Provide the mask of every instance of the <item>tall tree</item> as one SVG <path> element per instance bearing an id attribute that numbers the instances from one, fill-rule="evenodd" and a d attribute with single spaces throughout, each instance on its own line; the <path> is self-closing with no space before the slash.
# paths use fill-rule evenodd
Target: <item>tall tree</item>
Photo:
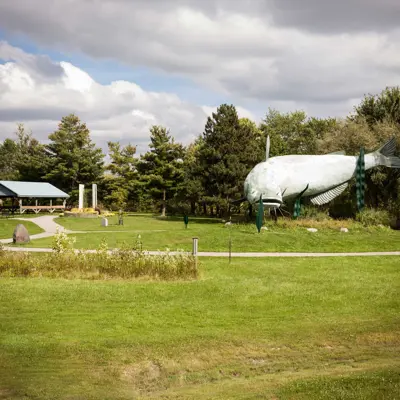
<path id="1" fill-rule="evenodd" d="M 102 180 L 104 162 L 102 150 L 96 147 L 90 137 L 90 132 L 85 123 L 82 123 L 76 115 L 71 114 L 62 118 L 57 131 L 49 135 L 50 143 L 45 146 L 50 158 L 50 169 L 44 178 L 59 188 L 67 192 L 71 195 L 70 201 L 76 201 L 77 197 L 79 184 L 91 185 L 93 183 L 98 183 Z"/>
<path id="2" fill-rule="evenodd" d="M 256 150 L 255 143 L 256 129 L 246 120 L 239 121 L 236 109 L 233 105 L 222 104 L 212 116 L 208 117 L 202 137 L 202 143 L 198 152 L 198 167 L 197 176 L 201 177 L 205 193 L 205 200 L 211 204 L 216 204 L 218 214 L 228 211 L 230 207 L 230 199 L 242 197 L 244 178 L 260 157 L 260 152 Z"/>
<path id="3" fill-rule="evenodd" d="M 19 180 L 26 181 L 42 181 L 44 176 L 48 170 L 49 166 L 49 158 L 47 152 L 46 154 L 45 146 L 32 136 L 32 133 L 27 132 L 23 124 L 18 124 L 16 134 L 17 138 L 16 145 L 17 143 L 18 155 L 16 165 L 16 167 L 19 173 Z"/>
<path id="4" fill-rule="evenodd" d="M 18 123 L 16 133 L 16 139 L 6 139 L 0 146 L 0 178 L 7 180 L 40 181 L 47 170 L 47 163 L 48 159 L 43 145 L 39 143 L 36 139 L 32 137 L 32 132 L 28 133 L 25 128 L 24 124 Z"/>
<path id="5" fill-rule="evenodd" d="M 269 109 L 268 113 L 260 125 L 260 128 L 264 133 L 265 138 L 269 134 L 271 142 L 270 156 L 294 154 L 314 154 L 317 150 L 317 142 L 323 138 L 326 132 L 330 130 L 336 124 L 336 120 L 331 118 L 327 119 L 308 118 L 305 112 L 301 111 L 290 112 L 285 114 L 273 109 Z"/>
<path id="6" fill-rule="evenodd" d="M 374 95 L 368 94 L 370 95 L 365 96 L 359 105 L 355 107 L 355 114 L 352 118 L 361 117 L 365 118 L 370 126 L 376 123 L 385 121 L 385 120 L 399 124 L 400 124 L 400 87 L 396 87 L 386 87 L 381 93 Z"/>
<path id="7" fill-rule="evenodd" d="M 184 150 L 182 145 L 174 141 L 169 132 L 165 127 L 153 125 L 150 130 L 150 150 L 143 155 L 137 165 L 138 170 L 140 174 L 142 183 L 147 191 L 151 196 L 153 200 L 157 202 L 161 201 L 161 216 L 165 216 L 167 200 L 173 198 L 178 192 L 179 186 L 183 179 L 183 160 Z"/>
<path id="8" fill-rule="evenodd" d="M 130 144 L 127 145 L 121 148 L 120 142 L 108 142 L 109 154 L 111 161 L 106 167 L 106 170 L 110 171 L 111 175 L 106 177 L 105 185 L 108 193 L 104 199 L 107 202 L 115 208 L 125 208 L 129 202 L 131 204 L 138 198 L 138 179 L 137 166 L 138 158 L 135 157 L 136 151 L 136 147 Z"/>
<path id="9" fill-rule="evenodd" d="M 17 168 L 18 151 L 18 147 L 15 141 L 7 137 L 4 142 L 0 144 L 0 180 L 18 180 L 19 174 Z"/>

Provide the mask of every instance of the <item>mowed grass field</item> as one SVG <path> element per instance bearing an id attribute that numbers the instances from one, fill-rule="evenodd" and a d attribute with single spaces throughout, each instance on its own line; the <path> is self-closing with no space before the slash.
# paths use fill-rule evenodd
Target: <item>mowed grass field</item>
<path id="1" fill-rule="evenodd" d="M 11 218 L 10 219 L 0 218 L 0 239 L 7 239 L 12 238 L 13 234 L 14 231 L 16 226 L 21 223 L 26 227 L 30 235 L 37 234 L 43 232 L 43 230 L 35 224 L 33 222 L 27 221 L 21 221 Z"/>
<path id="2" fill-rule="evenodd" d="M 87 219 L 57 218 L 56 222 L 70 230 L 83 232 L 70 235 L 76 237 L 75 247 L 83 249 L 97 248 L 102 240 L 106 240 L 109 247 L 114 248 L 120 247 L 124 244 L 134 247 L 140 234 L 143 250 L 164 250 L 168 248 L 172 250 L 182 249 L 188 251 L 192 249 L 192 237 L 199 237 L 199 251 L 229 251 L 229 237 L 231 236 L 233 252 L 335 252 L 400 251 L 400 231 L 395 231 L 388 228 L 365 228 L 353 223 L 336 221 L 332 227 L 323 222 L 319 223 L 314 221 L 300 221 L 304 226 L 297 226 L 295 222 L 292 227 L 284 227 L 280 224 L 268 223 L 268 230 L 264 230 L 258 233 L 255 224 L 235 223 L 228 228 L 219 219 L 205 218 L 190 218 L 187 230 L 181 218 L 170 218 L 162 219 L 150 216 L 135 216 L 125 217 L 123 226 L 118 225 L 118 216 L 109 217 L 109 227 L 101 227 L 101 219 Z M 51 247 L 53 238 L 46 238 L 32 241 L 28 247 Z M 340 232 L 341 224 L 350 228 L 348 233 Z M 308 232 L 306 227 L 316 227 L 318 232 Z"/>
<path id="3" fill-rule="evenodd" d="M 118 280 L 102 281 L 1 278 L 0 284 L 0 398 L 12 400 L 33 399 L 246 399 L 400 399 L 400 266 L 398 257 L 369 257 L 365 258 L 233 259 L 231 264 L 223 258 L 201 258 L 201 277 L 198 281 L 182 282 L 126 281 Z"/>

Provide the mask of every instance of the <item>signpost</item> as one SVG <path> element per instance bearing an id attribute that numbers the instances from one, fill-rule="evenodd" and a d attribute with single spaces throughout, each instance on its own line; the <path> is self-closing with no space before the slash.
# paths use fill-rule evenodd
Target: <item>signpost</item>
<path id="1" fill-rule="evenodd" d="M 262 197 L 260 196 L 258 211 L 256 219 L 256 225 L 259 233 L 260 233 L 263 222 L 264 208 L 263 202 L 262 201 Z"/>

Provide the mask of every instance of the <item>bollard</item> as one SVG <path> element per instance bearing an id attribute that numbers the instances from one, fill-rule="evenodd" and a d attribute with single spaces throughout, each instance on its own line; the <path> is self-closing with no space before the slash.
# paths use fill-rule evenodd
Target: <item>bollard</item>
<path id="1" fill-rule="evenodd" d="M 197 271 L 198 263 L 198 254 L 197 256 L 198 250 L 198 238 L 196 237 L 193 238 L 192 250 L 192 254 L 195 258 L 195 265 Z"/>
<path id="2" fill-rule="evenodd" d="M 198 238 L 196 237 L 193 238 L 192 251 L 192 255 L 197 256 L 198 250 Z"/>

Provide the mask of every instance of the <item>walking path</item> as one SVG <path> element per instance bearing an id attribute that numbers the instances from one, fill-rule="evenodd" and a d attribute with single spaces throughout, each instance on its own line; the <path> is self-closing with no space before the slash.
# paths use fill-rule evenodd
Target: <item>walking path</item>
<path id="1" fill-rule="evenodd" d="M 54 236 L 57 231 L 57 227 L 60 232 L 64 232 L 68 234 L 74 232 L 66 229 L 60 225 L 55 222 L 54 221 L 55 216 L 41 216 L 34 218 L 14 218 L 15 220 L 28 221 L 32 222 L 39 226 L 45 232 L 29 236 L 32 240 L 50 237 Z M 0 239 L 0 243 L 6 244 L 13 243 L 13 238 L 9 239 Z"/>
<path id="2" fill-rule="evenodd" d="M 231 257 L 324 257 L 375 256 L 400 256 L 400 251 L 394 251 L 390 252 L 356 252 L 334 253 L 322 253 L 276 252 L 272 253 L 264 252 L 247 252 L 231 253 Z M 20 220 L 33 222 L 45 231 L 45 232 L 31 236 L 31 239 L 37 239 L 54 236 L 58 230 L 67 234 L 96 233 L 101 231 L 74 231 L 68 230 L 55 222 L 54 220 L 55 216 L 41 216 L 34 218 L 14 218 Z M 52 252 L 52 248 L 38 248 L 16 247 L 4 247 L 4 250 L 16 252 Z M 229 252 L 199 252 L 196 254 L 200 257 L 229 257 Z M 166 254 L 166 252 L 160 251 L 146 251 L 145 254 L 152 255 L 157 255 Z M 12 243 L 13 239 L 1 239 L 0 243 L 7 244 Z M 76 250 L 79 251 L 89 253 L 93 253 L 97 250 Z M 169 255 L 182 254 L 177 252 L 168 252 Z M 118 231 L 103 231 L 109 233 Z"/>

